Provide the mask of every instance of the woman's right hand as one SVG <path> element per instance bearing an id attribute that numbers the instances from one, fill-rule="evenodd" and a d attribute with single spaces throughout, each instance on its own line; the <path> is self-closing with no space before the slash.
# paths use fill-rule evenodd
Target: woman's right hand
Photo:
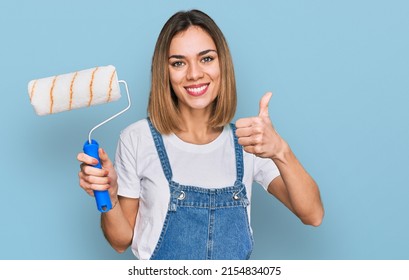
<path id="1" fill-rule="evenodd" d="M 93 190 L 101 191 L 108 190 L 112 202 L 117 200 L 117 192 L 118 188 L 117 179 L 117 174 L 114 168 L 112 163 L 107 154 L 101 147 L 98 152 L 100 157 L 101 169 L 91 166 L 98 163 L 97 159 L 94 158 L 84 153 L 79 153 L 76 158 L 81 162 L 79 175 L 79 184 L 89 195 L 94 196 Z"/>

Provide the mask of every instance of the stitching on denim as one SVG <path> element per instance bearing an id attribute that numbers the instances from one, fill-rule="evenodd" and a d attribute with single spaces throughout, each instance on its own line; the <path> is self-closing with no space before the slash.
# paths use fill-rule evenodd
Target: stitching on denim
<path id="1" fill-rule="evenodd" d="M 242 146 L 238 143 L 238 139 L 236 135 L 236 128 L 234 124 L 232 123 L 231 122 L 230 126 L 233 132 L 233 136 L 235 149 L 236 169 L 236 172 L 237 180 L 241 182 L 243 180 L 244 168 L 243 157 L 243 153 Z"/>
<path id="2" fill-rule="evenodd" d="M 153 252 L 150 258 L 151 260 L 155 258 L 159 251 L 163 243 L 164 238 L 166 234 L 169 223 L 170 216 L 170 212 L 169 211 L 166 215 L 162 229 L 157 243 Z"/>
<path id="3" fill-rule="evenodd" d="M 207 247 L 206 258 L 209 260 L 213 259 L 213 250 L 214 240 L 213 242 L 214 236 L 214 228 L 215 216 L 215 212 L 214 210 L 210 210 L 209 220 L 208 224 L 208 228 Z"/>
<path id="4" fill-rule="evenodd" d="M 249 221 L 247 208 L 244 208 L 245 212 L 245 215 L 247 222 L 246 221 L 247 227 L 247 232 L 250 239 L 250 249 L 246 257 L 247 261 L 249 259 L 253 251 L 254 247 L 254 238 L 250 228 L 250 223 Z"/>
<path id="5" fill-rule="evenodd" d="M 169 183 L 172 179 L 172 171 L 170 167 L 170 165 L 167 153 L 163 143 L 163 139 L 161 135 L 156 129 L 153 125 L 149 118 L 147 118 L 149 126 L 155 145 L 165 176 Z"/>

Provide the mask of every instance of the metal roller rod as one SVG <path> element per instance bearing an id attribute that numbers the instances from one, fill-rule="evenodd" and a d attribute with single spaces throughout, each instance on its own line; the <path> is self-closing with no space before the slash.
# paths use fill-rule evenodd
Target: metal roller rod
<path id="1" fill-rule="evenodd" d="M 126 94 L 127 92 L 128 105 L 126 108 L 114 115 L 100 123 L 91 129 L 88 136 L 88 141 L 90 145 L 92 142 L 91 136 L 93 131 L 115 118 L 127 111 L 131 106 L 131 101 L 129 92 L 128 87 L 126 81 L 122 80 L 119 80 L 118 83 L 123 83 L 125 86 Z"/>

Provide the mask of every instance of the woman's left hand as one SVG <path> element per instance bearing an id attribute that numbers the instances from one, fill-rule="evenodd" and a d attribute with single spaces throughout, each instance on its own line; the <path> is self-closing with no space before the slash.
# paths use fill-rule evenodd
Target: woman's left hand
<path id="1" fill-rule="evenodd" d="M 254 117 L 242 118 L 236 121 L 236 135 L 237 135 L 239 144 L 243 146 L 244 150 L 249 153 L 255 154 L 257 156 L 264 158 L 279 159 L 286 145 L 286 143 L 279 135 L 274 128 L 269 116 L 268 107 L 269 102 L 272 96 L 272 92 L 267 92 L 261 99 L 259 104 L 260 108 L 258 116 Z"/>
<path id="2" fill-rule="evenodd" d="M 271 181 L 267 190 L 281 201 L 300 218 L 303 223 L 316 226 L 321 224 L 324 213 L 318 187 L 314 180 L 305 170 L 292 152 L 289 146 L 279 135 L 275 130 L 269 117 L 268 110 L 268 104 L 273 93 L 268 92 L 261 98 L 259 115 L 256 117 L 245 118 L 237 120 L 236 125 L 237 128 L 236 133 L 239 142 L 243 147 L 245 151 L 260 157 L 272 159 L 277 166 L 280 172 L 280 176 Z"/>

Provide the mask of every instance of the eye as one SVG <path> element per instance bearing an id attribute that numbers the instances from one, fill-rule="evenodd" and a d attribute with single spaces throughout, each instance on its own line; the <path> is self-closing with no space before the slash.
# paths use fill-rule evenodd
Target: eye
<path id="1" fill-rule="evenodd" d="M 204 57 L 200 60 L 204 63 L 208 63 L 214 60 L 214 58 L 210 56 L 206 56 Z"/>
<path id="2" fill-rule="evenodd" d="M 180 61 L 175 61 L 170 63 L 172 67 L 179 68 L 185 65 L 184 62 Z"/>

